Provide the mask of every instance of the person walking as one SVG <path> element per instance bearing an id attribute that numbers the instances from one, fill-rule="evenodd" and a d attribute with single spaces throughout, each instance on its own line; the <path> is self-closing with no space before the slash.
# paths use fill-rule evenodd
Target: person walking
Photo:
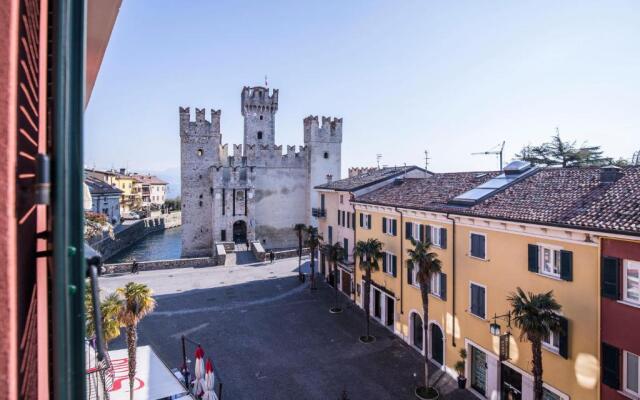
<path id="1" fill-rule="evenodd" d="M 273 263 L 275 258 L 275 255 L 272 249 L 269 253 L 270 263 Z"/>
<path id="2" fill-rule="evenodd" d="M 137 261 L 134 259 L 133 258 L 131 272 L 133 274 L 138 274 L 139 265 Z"/>

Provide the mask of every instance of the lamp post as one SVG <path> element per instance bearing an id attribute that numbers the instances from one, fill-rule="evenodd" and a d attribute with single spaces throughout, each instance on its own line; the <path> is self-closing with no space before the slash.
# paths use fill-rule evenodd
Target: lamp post
<path id="1" fill-rule="evenodd" d="M 499 354 L 500 361 L 508 360 L 510 358 L 509 353 L 510 347 L 511 315 L 511 311 L 509 311 L 505 314 L 501 315 L 494 314 L 493 321 L 489 324 L 489 329 L 492 336 L 499 337 L 499 346 L 500 356 Z M 499 318 L 507 321 L 507 332 L 503 335 L 501 332 L 501 326 L 496 322 Z"/>

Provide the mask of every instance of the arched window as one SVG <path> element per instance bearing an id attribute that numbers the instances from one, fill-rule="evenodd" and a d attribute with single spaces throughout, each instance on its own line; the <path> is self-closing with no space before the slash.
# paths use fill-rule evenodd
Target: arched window
<path id="1" fill-rule="evenodd" d="M 202 149 L 198 149 L 197 152 L 197 154 L 200 158 L 203 154 L 203 150 Z"/>
<path id="2" fill-rule="evenodd" d="M 329 158 L 329 153 L 328 152 L 324 152 L 324 158 L 327 159 Z"/>
<path id="3" fill-rule="evenodd" d="M 424 331 L 422 319 L 420 315 L 414 312 L 411 317 L 412 319 L 412 345 L 421 350 L 423 349 L 423 333 Z"/>
<path id="4" fill-rule="evenodd" d="M 261 120 L 263 120 L 263 115 L 260 115 L 259 118 Z"/>
<path id="5" fill-rule="evenodd" d="M 258 131 L 257 133 L 257 137 L 260 141 L 263 137 L 263 133 L 262 131 Z"/>

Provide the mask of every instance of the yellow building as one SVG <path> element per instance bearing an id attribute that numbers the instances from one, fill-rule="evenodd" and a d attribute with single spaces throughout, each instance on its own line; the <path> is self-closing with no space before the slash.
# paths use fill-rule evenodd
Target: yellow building
<path id="1" fill-rule="evenodd" d="M 140 208 L 142 204 L 142 192 L 140 183 L 135 176 L 127 174 L 124 169 L 120 169 L 120 171 L 108 170 L 110 171 L 89 170 L 85 170 L 85 173 L 89 176 L 102 180 L 108 183 L 112 186 L 122 191 L 120 202 L 120 209 L 121 213 L 129 212 L 129 211 Z"/>
<path id="2" fill-rule="evenodd" d="M 519 286 L 527 292 L 540 293 L 552 290 L 562 309 L 559 313 L 563 331 L 555 332 L 546 339 L 543 349 L 545 399 L 600 399 L 600 325 L 599 238 L 603 235 L 598 224 L 586 217 L 588 210 L 598 210 L 608 190 L 614 190 L 621 185 L 634 186 L 623 179 L 610 181 L 610 171 L 605 168 L 561 169 L 557 168 L 539 169 L 517 164 L 505 169 L 508 174 L 488 173 L 446 173 L 418 179 L 408 178 L 355 198 L 356 220 L 368 222 L 356 226 L 357 241 L 376 238 L 382 242 L 384 254 L 380 270 L 372 273 L 371 316 L 422 354 L 426 351 L 433 362 L 452 376 L 458 376 L 453 369 L 461 348 L 467 350 L 466 370 L 467 388 L 480 398 L 495 399 L 533 399 L 530 342 L 519 340 L 520 331 L 513 326 L 508 328 L 509 296 Z M 407 251 L 412 247 L 411 238 L 430 240 L 442 263 L 442 272 L 432 278 L 427 335 L 423 335 L 424 314 L 414 269 L 409 266 Z M 499 323 L 501 334 L 510 331 L 508 353 L 503 349 L 501 361 L 500 338 L 490 332 L 490 323 Z M 363 273 L 355 260 L 356 303 L 363 307 Z"/>

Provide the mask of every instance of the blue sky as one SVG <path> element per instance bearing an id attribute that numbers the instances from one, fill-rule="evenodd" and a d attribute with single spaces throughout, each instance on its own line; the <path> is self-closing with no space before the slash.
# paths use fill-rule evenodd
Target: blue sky
<path id="1" fill-rule="evenodd" d="M 629 158 L 640 145 L 640 1 L 467 1 L 445 2 L 411 1 L 200 1 L 124 0 L 86 114 L 85 165 L 102 168 L 125 166 L 140 171 L 176 171 L 179 164 L 178 106 L 221 108 L 223 141 L 242 143 L 242 119 L 239 106 L 241 86 L 262 84 L 266 73 L 270 87 L 281 89 L 276 124 L 276 141 L 281 144 L 302 144 L 302 119 L 309 114 L 344 117 L 343 176 L 349 166 L 375 166 L 377 153 L 381 153 L 383 165 L 424 164 L 424 149 L 430 150 L 429 169 L 440 171 L 497 169 L 495 156 L 470 156 L 472 152 L 488 150 L 505 139 L 507 160 L 525 144 L 546 141 L 558 126 L 564 138 L 601 145 L 608 156 Z"/>

